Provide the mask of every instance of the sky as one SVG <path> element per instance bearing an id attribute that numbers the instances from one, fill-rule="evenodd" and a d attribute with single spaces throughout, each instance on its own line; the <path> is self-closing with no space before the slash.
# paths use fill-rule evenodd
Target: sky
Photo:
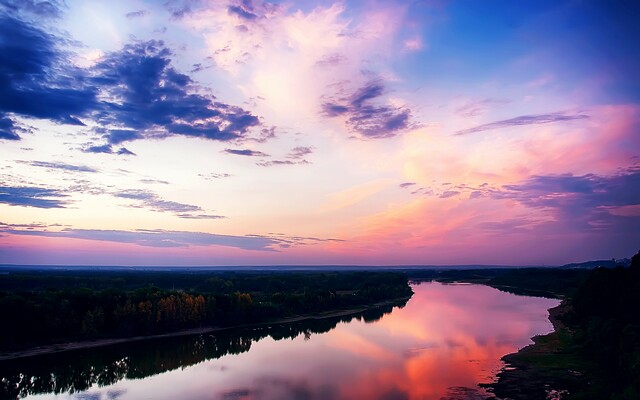
<path id="1" fill-rule="evenodd" d="M 586 260 L 629 257 L 640 249 L 640 6 L 632 0 L 604 1 L 274 1 L 253 0 L 85 1 L 0 0 L 0 263 L 74 265 L 452 265 L 456 264 L 555 265 Z"/>

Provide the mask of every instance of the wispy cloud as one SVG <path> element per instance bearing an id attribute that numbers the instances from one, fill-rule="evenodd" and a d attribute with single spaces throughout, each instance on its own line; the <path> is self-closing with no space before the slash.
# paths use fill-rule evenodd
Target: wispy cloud
<path id="1" fill-rule="evenodd" d="M 146 15 L 150 12 L 147 10 L 142 9 L 142 10 L 135 11 L 125 14 L 125 17 L 129 19 L 133 19 L 145 16 Z"/>
<path id="2" fill-rule="evenodd" d="M 136 190 L 124 190 L 113 193 L 114 197 L 125 199 L 138 201 L 139 203 L 131 207 L 137 208 L 146 208 L 158 212 L 167 212 L 175 214 L 177 217 L 185 219 L 222 219 L 227 217 L 205 213 L 201 207 L 194 205 L 165 200 L 152 191 L 135 189 Z"/>
<path id="3" fill-rule="evenodd" d="M 302 246 L 325 242 L 342 241 L 338 239 L 326 239 L 314 237 L 288 236 L 275 234 L 271 235 L 249 235 L 241 236 L 216 234 L 200 232 L 161 230 L 157 229 L 151 230 L 140 229 L 136 230 L 113 230 L 79 229 L 65 228 L 61 230 L 48 229 L 53 225 L 46 226 L 36 225 L 22 226 L 0 223 L 0 232 L 8 234 L 19 235 L 51 237 L 80 239 L 121 243 L 129 243 L 147 247 L 165 248 L 170 247 L 215 246 L 233 247 L 245 250 L 266 251 L 276 251 L 280 248 L 286 248 L 294 246 Z"/>
<path id="4" fill-rule="evenodd" d="M 305 146 L 297 146 L 292 149 L 286 156 L 284 160 L 276 160 L 262 161 L 255 164 L 262 167 L 267 167 L 283 165 L 305 165 L 311 163 L 303 157 L 313 153 L 313 148 Z"/>
<path id="5" fill-rule="evenodd" d="M 459 136 L 489 130 L 518 126 L 533 125 L 545 124 L 557 122 L 563 122 L 590 118 L 585 114 L 570 114 L 563 112 L 555 112 L 557 113 L 530 115 L 525 115 L 481 125 L 474 127 L 457 131 L 454 135 Z"/>
<path id="6" fill-rule="evenodd" d="M 34 161 L 17 161 L 20 163 L 38 167 L 53 169 L 59 169 L 74 172 L 83 172 L 96 173 L 99 171 L 95 168 L 83 165 L 74 165 L 61 162 L 56 162 Z"/>
<path id="7" fill-rule="evenodd" d="M 22 187 L 0 186 L 0 203 L 8 204 L 14 206 L 20 206 L 40 208 L 64 208 L 69 203 L 64 199 L 68 196 L 60 190 L 36 187 Z"/>
<path id="8" fill-rule="evenodd" d="M 207 174 L 198 174 L 199 177 L 201 177 L 206 180 L 215 180 L 219 179 L 228 178 L 232 176 L 234 176 L 228 173 L 209 173 Z"/>
<path id="9" fill-rule="evenodd" d="M 455 113 L 463 117 L 473 117 L 480 116 L 486 113 L 491 106 L 498 106 L 507 104 L 511 101 L 503 99 L 496 99 L 488 98 L 484 99 L 475 101 L 469 101 L 465 103 L 461 106 L 456 109 Z"/>
<path id="10" fill-rule="evenodd" d="M 225 149 L 223 152 L 230 154 L 244 156 L 249 156 L 253 157 L 257 156 L 264 157 L 269 157 L 269 155 L 263 152 L 254 150 L 246 149 Z"/>

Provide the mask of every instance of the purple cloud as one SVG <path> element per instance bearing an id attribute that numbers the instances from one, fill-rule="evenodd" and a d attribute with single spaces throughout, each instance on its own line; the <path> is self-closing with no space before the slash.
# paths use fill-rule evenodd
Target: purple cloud
<path id="1" fill-rule="evenodd" d="M 229 154 L 245 156 L 254 156 L 269 157 L 269 155 L 265 153 L 258 151 L 247 149 L 226 149 L 223 151 Z"/>
<path id="2" fill-rule="evenodd" d="M 67 195 L 61 191 L 56 189 L 33 187 L 20 187 L 0 186 L 0 203 L 8 204 L 14 206 L 20 206 L 40 208 L 64 208 L 69 203 L 64 199 Z"/>
<path id="3" fill-rule="evenodd" d="M 371 102 L 384 94 L 384 87 L 380 81 L 371 81 L 346 98 L 339 101 L 326 102 L 322 106 L 322 111 L 325 116 L 332 117 L 343 116 L 347 117 L 347 125 L 350 130 L 366 138 L 385 138 L 394 136 L 410 127 L 410 120 L 411 114 L 408 108 L 372 105 Z"/>
<path id="4" fill-rule="evenodd" d="M 532 115 L 526 115 L 481 125 L 466 129 L 457 131 L 454 135 L 459 136 L 489 130 L 498 129 L 507 127 L 544 124 L 559 122 L 564 122 L 589 118 L 589 116 L 584 114 L 567 114 L 563 112 L 556 112 L 556 113 Z"/>

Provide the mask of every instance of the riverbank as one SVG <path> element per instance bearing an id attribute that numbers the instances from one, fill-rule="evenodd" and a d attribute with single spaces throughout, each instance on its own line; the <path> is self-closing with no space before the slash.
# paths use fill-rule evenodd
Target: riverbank
<path id="1" fill-rule="evenodd" d="M 411 296 L 374 303 L 369 305 L 339 310 L 328 311 L 280 318 L 262 322 L 220 327 L 203 327 L 161 334 L 118 338 L 110 338 L 73 342 L 69 342 L 39 346 L 17 351 L 9 352 L 0 352 L 0 361 L 12 360 L 49 354 L 59 353 L 77 350 L 108 346 L 139 341 L 158 339 L 173 337 L 209 334 L 236 329 L 259 327 L 277 324 L 285 324 L 294 323 L 311 320 L 316 320 L 339 317 L 346 317 L 382 307 L 399 304 L 410 299 Z"/>
<path id="2" fill-rule="evenodd" d="M 567 398 L 568 394 L 575 393 L 579 386 L 584 384 L 584 378 L 586 362 L 572 347 L 572 337 L 573 333 L 562 321 L 562 316 L 572 310 L 564 300 L 559 306 L 549 309 L 549 319 L 554 327 L 554 331 L 548 334 L 533 337 L 534 344 L 525 347 L 514 353 L 506 355 L 502 359 L 506 365 L 497 375 L 494 383 L 480 385 L 492 392 L 499 399 L 536 400 L 540 399 L 559 400 Z"/>

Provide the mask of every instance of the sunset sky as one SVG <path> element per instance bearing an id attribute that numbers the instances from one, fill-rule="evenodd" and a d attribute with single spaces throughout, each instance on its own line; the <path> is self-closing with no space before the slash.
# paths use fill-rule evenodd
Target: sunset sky
<path id="1" fill-rule="evenodd" d="M 0 0 L 0 264 L 139 265 L 244 265 L 301 264 L 423 265 L 468 264 L 553 265 L 592 259 L 629 257 L 640 249 L 640 4 L 635 1 L 271 1 L 252 0 L 75 1 Z"/>

